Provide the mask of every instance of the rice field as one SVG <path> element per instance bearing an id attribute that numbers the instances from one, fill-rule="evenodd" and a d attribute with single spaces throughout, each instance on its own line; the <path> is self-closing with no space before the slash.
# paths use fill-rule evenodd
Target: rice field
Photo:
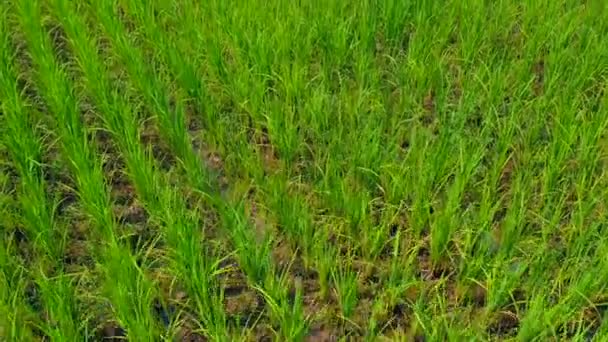
<path id="1" fill-rule="evenodd" d="M 0 341 L 603 341 L 608 338 L 608 1 L 425 1 L 97 0 L 4 0 L 0 6 Z"/>

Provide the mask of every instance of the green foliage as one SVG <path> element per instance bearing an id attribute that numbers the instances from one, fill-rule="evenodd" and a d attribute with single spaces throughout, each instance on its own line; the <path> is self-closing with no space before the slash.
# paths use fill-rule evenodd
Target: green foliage
<path id="1" fill-rule="evenodd" d="M 608 8 L 603 2 L 423 2 L 385 1 L 262 2 L 131 0 L 73 2 L 68 0 L 13 0 L 0 3 L 0 302 L 0 340 L 96 340 L 113 337 L 147 341 L 206 338 L 213 341 L 256 340 L 298 341 L 336 337 L 348 340 L 585 340 L 606 334 L 606 232 L 608 95 Z"/>

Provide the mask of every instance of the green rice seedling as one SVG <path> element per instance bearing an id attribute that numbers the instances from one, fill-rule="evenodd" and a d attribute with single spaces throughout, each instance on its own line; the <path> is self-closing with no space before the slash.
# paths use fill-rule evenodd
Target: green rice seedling
<path id="1" fill-rule="evenodd" d="M 1 171 L 0 176 L 0 213 L 3 218 L 0 228 L 1 235 L 0 240 L 0 338 L 8 341 L 31 340 L 34 336 L 34 332 L 39 322 L 28 303 L 25 291 L 28 280 L 26 270 L 18 256 L 17 248 L 10 230 L 10 226 L 14 213 L 12 200 L 10 196 L 9 181 L 8 175 Z"/>
<path id="2" fill-rule="evenodd" d="M 155 117 L 160 128 L 159 133 L 183 165 L 182 169 L 188 174 L 188 178 L 197 182 L 196 188 L 208 193 L 212 179 L 207 171 L 198 154 L 194 153 L 186 125 L 185 109 L 182 100 L 167 93 L 156 75 L 152 74 L 152 70 L 146 62 L 143 54 L 133 48 L 129 35 L 116 15 L 115 4 L 108 2 L 97 2 L 95 8 L 97 15 L 112 43 L 114 50 L 124 65 L 135 88 L 142 92 L 144 100 L 156 114 Z M 146 22 L 151 28 L 155 27 L 154 22 Z M 161 51 L 171 51 L 161 46 Z M 175 106 L 171 106 L 171 101 L 175 101 Z"/>
<path id="3" fill-rule="evenodd" d="M 57 237 L 53 234 L 58 233 L 53 217 L 53 204 L 49 202 L 45 195 L 41 157 L 43 152 L 41 139 L 35 135 L 35 131 L 28 129 L 35 126 L 36 122 L 29 122 L 32 116 L 27 114 L 29 110 L 20 96 L 14 72 L 10 68 L 14 60 L 5 57 L 8 52 L 2 58 L 3 65 L 7 66 L 2 72 L 8 76 L 2 80 L 6 83 L 1 84 L 3 109 L 6 116 L 7 131 L 2 142 L 6 145 L 20 177 L 20 200 L 26 222 L 26 227 L 30 232 L 36 251 L 42 255 L 48 255 L 50 259 L 55 259 L 60 255 L 63 248 L 63 242 L 61 236 Z M 9 38 L 6 34 L 1 38 Z M 12 50 L 3 49 L 3 52 Z"/>
<path id="4" fill-rule="evenodd" d="M 17 85 L 17 74 L 13 68 L 14 60 L 11 55 L 14 50 L 10 43 L 9 33 L 6 26 L 8 16 L 4 15 L 0 27 L 0 36 L 2 48 L 0 58 L 2 78 L 0 82 L 0 99 L 5 117 L 6 128 L 1 143 L 6 146 L 19 176 L 19 190 L 18 197 L 21 207 L 22 223 L 33 246 L 37 260 L 31 260 L 32 273 L 41 293 L 42 300 L 47 308 L 48 319 L 40 327 L 48 337 L 60 340 L 71 340 L 78 339 L 80 335 L 76 314 L 76 306 L 73 300 L 74 294 L 73 282 L 68 275 L 64 274 L 62 262 L 62 255 L 65 248 L 66 229 L 57 220 L 54 213 L 56 205 L 46 194 L 46 185 L 44 181 L 44 172 L 41 159 L 44 152 L 43 143 L 35 128 L 37 124 L 30 113 L 32 109 L 26 104 Z"/>
<path id="5" fill-rule="evenodd" d="M 282 209 L 278 209 L 280 224 L 291 232 L 292 241 L 298 241 L 302 247 L 304 253 L 311 248 L 313 242 L 312 237 L 312 224 L 303 217 L 307 212 L 300 203 L 304 203 L 295 198 L 291 198 L 287 193 L 287 189 L 281 185 L 286 181 L 281 178 L 275 178 L 274 182 L 275 186 L 267 188 L 273 192 L 270 198 L 281 199 L 281 203 L 276 202 L 272 204 L 272 208 L 285 208 L 286 211 L 284 215 Z M 260 266 L 253 265 L 251 260 L 266 260 L 263 258 L 268 258 L 268 252 L 269 242 L 264 242 L 257 246 L 252 246 L 248 243 L 252 238 L 251 233 L 246 230 L 234 229 L 233 232 L 237 245 L 246 251 L 251 249 L 251 252 L 244 252 L 242 260 L 242 267 L 248 270 L 247 274 L 257 274 L 252 279 L 259 282 L 262 277 L 266 277 L 260 267 L 265 267 L 266 262 L 254 262 Z M 158 49 L 160 51 L 169 51 L 163 48 L 163 43 L 168 45 L 168 40 L 162 37 L 166 34 L 157 32 L 158 27 L 153 24 L 146 26 L 149 37 L 155 37 L 154 42 L 157 44 L 151 44 L 152 48 Z M 154 22 L 150 9 L 137 11 L 138 6 L 146 6 L 140 4 L 130 3 L 130 9 L 139 21 L 140 23 L 147 22 Z M 180 76 L 192 69 L 191 65 L 183 69 L 175 73 Z M 166 56 L 167 63 L 175 68 L 171 56 Z M 217 131 L 209 131 L 213 135 L 217 135 L 226 134 L 226 131 Z M 203 97 L 195 99 L 201 106 L 205 106 Z M 148 13 L 145 20 L 141 17 L 136 16 L 142 13 Z M 228 138 L 224 137 L 215 140 L 223 141 Z M 293 223 L 296 218 L 299 222 L 294 225 Z M 243 225 L 236 223 L 237 228 Z M 310 261 L 315 259 L 313 257 L 309 257 Z M 281 190 L 282 195 L 276 192 Z M 187 89 L 187 84 L 182 83 Z M 264 179 L 261 174 L 259 179 Z M 252 157 L 242 157 L 247 159 Z M 241 218 L 236 220 L 241 222 Z M 206 92 L 202 89 L 201 93 Z M 253 255 L 255 259 L 250 258 Z M 259 254 L 256 253 L 256 248 Z"/>
<path id="6" fill-rule="evenodd" d="M 264 284 L 264 282 L 274 277 L 272 266 L 272 262 L 270 258 L 271 240 L 268 239 L 261 243 L 251 243 L 256 240 L 250 225 L 243 217 L 244 213 L 242 206 L 235 208 L 227 208 L 225 212 L 221 211 L 222 221 L 233 231 L 229 234 L 238 252 L 239 264 L 243 269 L 252 284 Z M 275 293 L 269 293 L 270 296 Z"/>
<path id="7" fill-rule="evenodd" d="M 280 339 L 284 340 L 295 341 L 302 340 L 308 331 L 309 326 L 308 317 L 304 317 L 303 310 L 302 285 L 299 279 L 295 279 L 293 299 L 289 291 L 289 286 L 287 277 L 285 275 L 277 280 L 269 277 L 264 287 L 253 286 L 264 296 L 270 308 L 271 319 L 280 324 Z M 265 289 L 269 289 L 270 295 Z M 288 303 L 293 300 L 293 304 Z M 291 310 L 286 313 L 285 310 Z"/>
<path id="8" fill-rule="evenodd" d="M 0 258 L 1 265 L 0 272 L 0 285 L 2 285 L 2 289 L 0 301 L 0 311 L 2 315 L 0 322 L 0 337 L 9 341 L 15 341 L 33 338 L 32 328 L 35 328 L 38 323 L 33 312 L 30 309 L 25 298 L 25 287 L 26 289 L 25 271 L 22 265 L 17 264 L 15 260 L 11 260 L 11 254 L 16 253 L 15 249 L 3 241 L 0 251 Z"/>
<path id="9" fill-rule="evenodd" d="M 270 192 L 263 192 L 260 197 L 265 198 L 268 206 L 276 216 L 278 226 L 280 226 L 292 248 L 302 254 L 305 263 L 307 267 L 314 267 L 315 261 L 313 257 L 315 245 L 317 240 L 314 228 L 314 216 L 307 204 L 308 198 L 297 192 L 290 190 L 290 182 L 282 177 L 267 177 L 265 188 Z"/>
<path id="10" fill-rule="evenodd" d="M 112 133 L 126 160 L 126 166 L 137 193 L 148 211 L 154 219 L 159 221 L 164 230 L 164 236 L 170 248 L 170 265 L 178 279 L 183 282 L 190 296 L 194 299 L 197 312 L 202 320 L 202 328 L 208 336 L 218 340 L 225 340 L 227 336 L 226 318 L 222 306 L 223 296 L 215 280 L 219 273 L 219 260 L 212 255 L 208 247 L 201 247 L 204 237 L 198 229 L 199 225 L 196 215 L 188 211 L 184 200 L 180 198 L 175 189 L 169 186 L 165 179 L 139 140 L 139 131 L 135 109 L 127 101 L 127 97 L 123 95 L 110 83 L 107 67 L 103 65 L 101 57 L 95 49 L 95 39 L 89 32 L 77 9 L 68 2 L 56 0 L 53 4 L 53 11 L 60 19 L 69 37 L 71 46 L 81 67 L 85 87 L 91 89 L 93 98 L 103 114 L 103 121 L 107 129 Z"/>
<path id="11" fill-rule="evenodd" d="M 146 42 L 146 46 L 154 47 L 154 56 L 167 62 L 171 71 L 173 70 L 179 82 L 191 99 L 201 100 L 205 105 L 205 110 L 202 111 L 205 117 L 204 124 L 211 131 L 218 129 L 217 122 L 219 118 L 217 110 L 213 106 L 214 99 L 210 97 L 204 83 L 204 79 L 200 78 L 190 59 L 192 56 L 182 54 L 175 40 L 169 39 L 162 20 L 154 13 L 160 9 L 155 8 L 151 3 L 133 0 L 128 0 L 120 3 L 142 28 Z M 151 76 L 143 74 L 138 77 L 142 78 Z M 149 96 L 155 97 L 161 94 L 149 94 Z"/>
<path id="12" fill-rule="evenodd" d="M 40 88 L 55 120 L 55 124 L 61 143 L 63 156 L 70 167 L 77 186 L 77 192 L 81 203 L 97 229 L 95 236 L 103 242 L 98 251 L 99 257 L 103 260 L 100 266 L 104 273 L 103 296 L 108 295 L 112 310 L 118 321 L 133 336 L 143 340 L 149 339 L 156 334 L 156 327 L 151 316 L 151 302 L 155 286 L 147 279 L 137 265 L 133 255 L 119 243 L 115 234 L 117 225 L 111 209 L 111 204 L 106 187 L 99 159 L 94 157 L 92 147 L 87 139 L 87 129 L 83 124 L 79 115 L 79 102 L 76 98 L 70 81 L 64 69 L 57 61 L 49 38 L 44 31 L 40 4 L 36 2 L 20 2 L 16 5 L 20 26 L 26 39 L 30 56 L 36 67 L 35 72 L 36 79 L 40 84 Z"/>
<path id="13" fill-rule="evenodd" d="M 358 302 L 358 279 L 357 275 L 350 266 L 346 265 L 347 266 L 340 265 L 337 270 L 333 269 L 331 275 L 332 280 L 335 287 L 336 294 L 341 310 L 342 317 L 347 320 L 352 317 L 355 308 Z"/>
<path id="14" fill-rule="evenodd" d="M 315 263 L 315 267 L 318 275 L 320 298 L 327 300 L 329 297 L 331 288 L 333 271 L 335 273 L 337 253 L 336 249 L 327 242 L 327 233 L 320 233 L 317 234 L 319 241 L 324 241 L 324 243 L 316 243 L 314 246 L 313 255 L 318 258 Z"/>
<path id="15" fill-rule="evenodd" d="M 454 219 L 459 217 L 456 212 L 461 209 L 462 196 L 471 179 L 476 168 L 481 158 L 481 153 L 477 152 L 471 153 L 465 157 L 467 147 L 461 146 L 459 149 L 459 160 L 457 166 L 459 168 L 454 176 L 454 180 L 447 190 L 447 196 L 445 206 L 440 215 L 431 227 L 430 231 L 431 245 L 431 257 L 436 261 L 440 258 L 447 248 L 447 244 L 451 241 L 455 228 L 461 226 L 461 221 Z"/>
<path id="16" fill-rule="evenodd" d="M 146 99 L 150 106 L 158 111 L 159 124 L 163 127 L 170 125 L 174 126 L 165 138 L 180 160 L 184 162 L 183 167 L 187 175 L 187 181 L 201 193 L 207 190 L 202 181 L 210 178 L 206 174 L 189 174 L 191 170 L 204 170 L 204 164 L 200 158 L 192 149 L 184 123 L 186 119 L 182 108 L 178 107 L 172 110 L 167 102 L 158 101 L 158 97 L 166 91 L 157 78 L 146 69 L 138 71 L 135 67 L 144 65 L 143 60 L 127 42 L 118 38 L 124 36 L 125 32 L 121 30 L 121 24 L 115 21 L 114 9 L 110 7 L 96 8 L 106 30 L 113 39 L 117 52 L 123 59 L 136 86 L 144 92 Z M 210 195 L 214 197 L 213 202 L 221 213 L 226 228 L 231 227 L 227 230 L 236 248 L 241 266 L 252 282 L 258 286 L 264 286 L 275 277 L 270 258 L 270 249 L 272 241 L 266 235 L 260 244 L 252 244 L 256 239 L 249 222 L 245 220 L 242 206 L 238 202 L 234 209 L 228 204 L 223 203 L 224 199 L 216 192 Z M 286 300 L 280 300 L 281 295 L 278 289 L 266 289 L 266 295 L 274 295 L 278 296 L 275 302 L 284 305 L 290 305 Z M 288 309 L 282 309 L 282 313 L 290 312 L 299 308 L 297 303 Z M 186 145 L 175 145 L 174 141 L 186 142 Z"/>
<path id="17" fill-rule="evenodd" d="M 238 94 L 243 100 L 247 97 L 247 103 L 252 103 L 258 106 L 253 108 L 249 111 L 254 113 L 259 112 L 265 112 L 267 111 L 273 115 L 281 113 L 286 113 L 290 115 L 290 109 L 286 107 L 279 110 L 276 105 L 276 102 L 271 99 L 267 101 L 265 99 L 251 100 L 251 95 L 256 96 L 255 91 L 251 91 L 246 89 L 254 89 L 257 85 L 252 85 L 247 88 L 237 85 L 233 86 L 239 90 L 242 89 L 247 92 L 247 95 L 243 94 Z M 357 222 L 364 220 L 365 215 L 367 215 L 366 209 L 361 210 L 363 206 L 362 203 L 367 206 L 367 202 L 371 199 L 356 195 L 353 199 L 348 201 L 346 205 L 341 207 L 347 208 L 352 213 L 350 214 Z M 281 132 L 285 131 L 283 124 L 284 120 L 290 121 L 289 117 L 286 118 L 278 116 L 277 118 L 268 119 L 271 125 L 277 125 L 273 128 L 274 132 L 270 133 L 272 141 L 282 139 L 280 131 Z M 336 190 L 344 187 L 338 184 L 329 186 L 327 188 L 322 191 L 333 194 L 340 196 L 342 190 Z M 242 70 L 235 73 L 234 81 L 230 81 L 230 85 L 240 82 L 243 83 L 246 81 L 239 81 L 240 75 L 249 73 L 247 70 Z M 327 205 L 335 206 L 337 202 L 332 199 L 327 201 Z M 251 63 L 255 65 L 265 65 L 266 61 L 258 63 L 258 61 Z M 284 150 L 293 150 L 292 148 L 287 146 L 292 143 L 288 143 L 285 148 Z M 340 159 L 335 153 L 331 160 Z M 260 55 L 268 52 L 271 56 L 273 55 L 267 51 L 260 52 Z M 245 80 L 251 84 L 256 81 Z M 286 83 L 286 79 L 281 79 L 282 83 Z M 299 85 L 293 85 L 294 88 L 299 88 Z M 296 79 L 293 82 L 299 82 L 295 74 Z M 328 167 L 328 169 L 336 169 L 333 167 Z M 255 74 L 248 77 L 254 78 Z M 292 84 L 287 84 L 285 85 L 291 87 Z M 269 36 L 274 37 L 273 32 Z M 289 142 L 295 139 L 289 138 Z M 269 104 L 265 106 L 264 101 Z M 252 49 L 256 49 L 258 47 L 252 47 Z M 282 63 L 278 62 L 276 64 L 280 65 Z M 282 145 L 282 143 L 277 143 L 278 145 Z M 265 48 L 270 49 L 267 45 Z M 255 93 L 250 95 L 249 92 Z M 306 103 L 306 100 L 301 101 Z M 339 180 L 340 175 L 337 176 Z M 255 56 L 259 58 L 259 55 Z M 338 130 L 341 128 L 335 128 Z M 287 156 L 285 159 L 289 159 Z"/>

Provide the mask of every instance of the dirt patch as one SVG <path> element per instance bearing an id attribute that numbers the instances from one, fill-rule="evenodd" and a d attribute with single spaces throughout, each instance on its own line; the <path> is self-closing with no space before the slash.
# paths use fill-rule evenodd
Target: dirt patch
<path id="1" fill-rule="evenodd" d="M 482 110 L 479 106 L 475 106 L 477 107 L 473 110 L 473 112 L 468 115 L 465 122 L 465 126 L 472 132 L 476 134 L 480 134 L 479 133 L 483 127 L 484 123 L 484 117 L 482 114 Z"/>
<path id="2" fill-rule="evenodd" d="M 301 279 L 303 297 L 304 313 L 305 317 L 308 317 L 313 319 L 323 315 L 323 311 L 325 310 L 326 303 L 321 299 L 319 282 L 315 279 L 306 279 L 302 280 Z"/>
<path id="3" fill-rule="evenodd" d="M 214 149 L 204 142 L 203 137 L 205 134 L 203 130 L 191 130 L 190 135 L 192 138 L 192 145 L 195 152 L 197 152 L 200 158 L 204 163 L 207 168 L 215 178 L 214 180 L 221 193 L 228 191 L 229 182 L 226 174 L 225 173 L 225 162 L 221 155 Z"/>
<path id="4" fill-rule="evenodd" d="M 435 121 L 436 113 L 436 95 L 434 89 L 429 89 L 429 90 L 423 99 L 422 103 L 422 107 L 424 111 L 424 115 L 420 118 L 420 122 L 425 126 L 429 126 Z"/>
<path id="5" fill-rule="evenodd" d="M 339 333 L 334 329 L 322 326 L 321 326 L 310 329 L 309 333 L 304 339 L 305 342 L 337 342 L 339 339 Z"/>
<path id="6" fill-rule="evenodd" d="M 63 260 L 67 271 L 70 272 L 75 272 L 79 270 L 83 267 L 88 268 L 93 268 L 95 265 L 95 261 L 92 255 L 92 251 L 90 249 L 88 239 L 90 226 L 86 220 L 78 220 L 71 226 L 74 228 L 69 230 L 69 241 L 66 247 Z"/>
<path id="7" fill-rule="evenodd" d="M 162 171 L 169 171 L 177 163 L 175 155 L 167 144 L 163 140 L 158 133 L 159 129 L 152 120 L 146 120 L 140 136 L 141 143 L 145 146 L 150 148 L 151 153 L 153 157 L 157 162 L 157 164 Z"/>
<path id="8" fill-rule="evenodd" d="M 126 338 L 126 331 L 115 322 L 108 322 L 102 326 L 98 331 L 95 337 L 97 340 L 104 341 L 124 341 Z"/>
<path id="9" fill-rule="evenodd" d="M 237 266 L 236 260 L 227 260 L 220 267 L 225 269 L 230 268 L 227 272 L 222 273 L 219 277 L 219 282 L 224 294 L 224 309 L 228 318 L 228 321 L 240 327 L 252 327 L 255 322 L 263 315 L 265 308 L 265 300 L 257 291 L 249 287 L 246 276 Z"/>
<path id="10" fill-rule="evenodd" d="M 207 342 L 208 340 L 206 337 L 201 334 L 196 332 L 190 328 L 186 327 L 182 327 L 178 333 L 176 337 L 177 337 L 178 341 L 187 342 Z"/>
<path id="11" fill-rule="evenodd" d="M 259 322 L 252 330 L 248 337 L 247 341 L 254 342 L 271 342 L 276 340 L 276 334 L 274 329 L 270 325 L 265 322 Z"/>
<path id="12" fill-rule="evenodd" d="M 465 291 L 465 302 L 472 304 L 475 307 L 480 308 L 485 306 L 487 302 L 487 296 L 488 296 L 486 288 L 477 283 L 472 283 Z"/>
<path id="13" fill-rule="evenodd" d="M 94 136 L 95 142 L 97 147 L 104 156 L 103 172 L 105 177 L 108 181 L 113 215 L 117 220 L 120 236 L 125 238 L 132 252 L 135 252 L 147 246 L 155 240 L 158 229 L 149 223 L 150 217 L 143 205 L 137 198 L 137 190 L 127 174 L 125 161 L 115 143 L 111 134 L 105 131 L 98 131 Z M 95 115 L 89 111 L 88 115 L 89 125 L 95 125 Z"/>
<path id="14" fill-rule="evenodd" d="M 148 215 L 146 211 L 142 206 L 132 202 L 126 205 L 122 206 L 115 206 L 115 212 L 117 217 L 120 224 L 125 224 L 132 225 L 140 223 L 145 223 L 148 219 Z"/>
<path id="15" fill-rule="evenodd" d="M 272 251 L 272 257 L 279 273 L 285 272 L 289 272 L 293 274 L 301 273 L 305 273 L 302 260 L 296 256 L 286 241 L 279 241 Z M 298 259 L 296 263 L 296 259 Z"/>
<path id="16" fill-rule="evenodd" d="M 346 331 L 350 330 L 350 335 L 363 336 L 368 325 L 368 323 L 373 314 L 373 310 L 374 298 L 369 298 L 370 296 L 368 294 L 367 298 L 360 298 L 354 311 L 353 316 L 351 320 L 356 326 L 352 327 Z"/>
<path id="17" fill-rule="evenodd" d="M 274 225 L 270 221 L 267 210 L 257 202 L 256 202 L 254 198 L 254 194 L 250 192 L 249 195 L 250 199 L 245 206 L 245 213 L 249 220 L 250 224 L 254 231 L 257 244 L 258 243 L 263 243 L 269 235 L 273 233 Z M 282 249 L 281 246 L 277 246 L 274 250 L 279 253 L 283 251 L 283 247 Z"/>
<path id="18" fill-rule="evenodd" d="M 494 336 L 503 338 L 513 336 L 517 333 L 519 327 L 520 321 L 518 317 L 515 312 L 511 311 L 502 311 L 495 314 L 491 322 L 488 326 L 487 331 L 490 334 Z"/>
<path id="19" fill-rule="evenodd" d="M 229 291 L 225 292 L 224 305 L 226 313 L 230 320 L 236 320 L 239 326 L 248 326 L 264 311 L 265 303 L 264 299 L 256 292 L 248 288 L 243 287 L 236 293 L 232 293 Z"/>
<path id="20" fill-rule="evenodd" d="M 271 141 L 270 134 L 266 126 L 262 126 L 258 129 L 252 128 L 249 129 L 253 132 L 251 139 L 252 143 L 256 146 L 260 160 L 261 160 L 265 173 L 273 173 L 280 168 L 280 158 L 276 149 Z"/>
<path id="21" fill-rule="evenodd" d="M 71 51 L 69 47 L 67 36 L 61 25 L 55 22 L 52 22 L 47 20 L 43 26 L 43 32 L 49 32 L 51 45 L 53 46 L 53 50 L 59 62 L 64 65 L 69 64 L 73 59 L 71 55 Z"/>
<path id="22" fill-rule="evenodd" d="M 113 11 L 117 18 L 123 26 L 125 31 L 127 31 L 130 36 L 137 36 L 137 24 L 136 20 L 129 15 L 125 9 L 121 6 L 114 6 Z"/>
<path id="23" fill-rule="evenodd" d="M 545 77 L 545 63 L 543 59 L 540 59 L 536 62 L 535 62 L 532 68 L 532 72 L 534 77 L 533 88 L 533 92 L 535 96 L 540 96 L 544 93 Z"/>
<path id="24" fill-rule="evenodd" d="M 517 169 L 518 164 L 517 155 L 515 151 L 511 150 L 507 151 L 508 155 L 504 165 L 501 171 L 498 181 L 498 189 L 499 193 L 507 196 L 510 194 L 511 186 L 515 176 Z"/>
<path id="25" fill-rule="evenodd" d="M 431 258 L 430 251 L 427 247 L 423 247 L 419 249 L 417 259 L 417 268 L 418 276 L 427 281 L 433 281 L 448 277 L 454 273 L 455 269 L 448 260 L 444 260 L 437 262 L 433 262 Z"/>

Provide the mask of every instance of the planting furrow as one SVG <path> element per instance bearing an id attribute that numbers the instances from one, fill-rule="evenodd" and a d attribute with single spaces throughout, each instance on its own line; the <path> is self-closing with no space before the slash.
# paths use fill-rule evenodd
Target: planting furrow
<path id="1" fill-rule="evenodd" d="M 104 280 L 101 291 L 102 295 L 108 297 L 108 304 L 118 322 L 135 340 L 150 340 L 157 336 L 157 327 L 151 315 L 152 298 L 156 287 L 144 274 L 137 264 L 134 256 L 122 244 L 116 235 L 117 223 L 112 213 L 112 205 L 102 172 L 101 160 L 94 155 L 95 151 L 88 139 L 90 132 L 82 123 L 80 114 L 79 101 L 75 96 L 73 87 L 64 67 L 57 62 L 50 39 L 43 27 L 43 19 L 40 3 L 36 1 L 20 1 L 15 5 L 20 27 L 25 37 L 30 57 L 35 66 L 35 78 L 38 82 L 37 87 L 48 105 L 51 113 L 55 119 L 55 129 L 59 138 L 64 162 L 68 164 L 76 184 L 76 192 L 80 202 L 95 229 L 91 237 L 97 244 L 96 257 L 100 258 Z"/>
<path id="2" fill-rule="evenodd" d="M 41 328 L 47 336 L 55 340 L 78 340 L 80 335 L 74 300 L 74 291 L 70 277 L 64 273 L 63 256 L 65 247 L 66 227 L 59 222 L 55 216 L 56 203 L 47 194 L 47 186 L 44 180 L 44 172 L 42 162 L 42 154 L 44 153 L 43 140 L 36 128 L 38 126 L 32 114 L 33 109 L 29 107 L 22 95 L 22 90 L 18 87 L 17 73 L 14 67 L 13 50 L 8 33 L 6 12 L 2 10 L 3 16 L 0 20 L 0 72 L 3 76 L 0 80 L 0 100 L 5 126 L 1 141 L 7 148 L 19 177 L 18 192 L 17 196 L 21 209 L 21 219 L 29 241 L 33 243 L 34 260 L 30 260 L 34 278 L 39 289 L 45 306 L 47 318 L 43 322 Z"/>
<path id="3" fill-rule="evenodd" d="M 140 201 L 153 219 L 158 221 L 163 230 L 163 237 L 169 248 L 169 268 L 184 287 L 189 296 L 194 302 L 196 313 L 201 321 L 200 328 L 207 337 L 223 342 L 228 339 L 226 315 L 223 309 L 223 294 L 217 282 L 218 270 L 220 260 L 212 253 L 210 244 L 205 242 L 204 223 L 199 220 L 198 213 L 190 209 L 177 188 L 171 186 L 166 176 L 160 172 L 158 166 L 140 141 L 139 121 L 135 109 L 127 97 L 111 84 L 108 71 L 97 51 L 97 41 L 90 33 L 77 8 L 70 1 L 54 0 L 52 4 L 53 12 L 60 21 L 69 38 L 70 45 L 80 66 L 83 75 L 82 82 L 102 114 L 102 120 L 107 130 L 111 132 L 125 160 L 127 171 Z M 119 35 L 116 39 L 127 39 Z"/>
<path id="4" fill-rule="evenodd" d="M 104 26 L 106 33 L 110 37 L 115 52 L 123 62 L 135 87 L 143 93 L 145 101 L 150 110 L 156 113 L 161 132 L 164 132 L 163 137 L 177 157 L 185 174 L 187 183 L 196 190 L 209 196 L 213 205 L 220 213 L 223 220 L 224 232 L 229 235 L 237 253 L 239 264 L 250 280 L 252 285 L 264 295 L 269 307 L 271 319 L 281 328 L 280 332 L 286 338 L 300 338 L 306 328 L 301 306 L 301 297 L 296 294 L 295 303 L 290 303 L 288 289 L 285 285 L 286 278 L 277 274 L 273 267 L 270 252 L 271 241 L 267 233 L 262 232 L 261 243 L 251 243 L 257 241 L 254 229 L 244 214 L 240 199 L 231 202 L 217 190 L 213 190 L 208 184 L 213 181 L 205 170 L 205 163 L 192 147 L 186 126 L 186 118 L 181 98 L 177 94 L 173 94 L 176 105 L 173 109 L 167 97 L 168 88 L 161 78 L 153 73 L 137 48 L 127 38 L 128 34 L 117 17 L 116 7 L 98 5 L 96 9 L 97 16 Z M 172 47 L 167 45 L 165 40 L 159 40 L 160 51 L 168 51 Z M 146 22 L 152 31 L 158 28 L 153 22 Z M 155 36 L 159 37 L 159 31 L 155 31 Z"/>

